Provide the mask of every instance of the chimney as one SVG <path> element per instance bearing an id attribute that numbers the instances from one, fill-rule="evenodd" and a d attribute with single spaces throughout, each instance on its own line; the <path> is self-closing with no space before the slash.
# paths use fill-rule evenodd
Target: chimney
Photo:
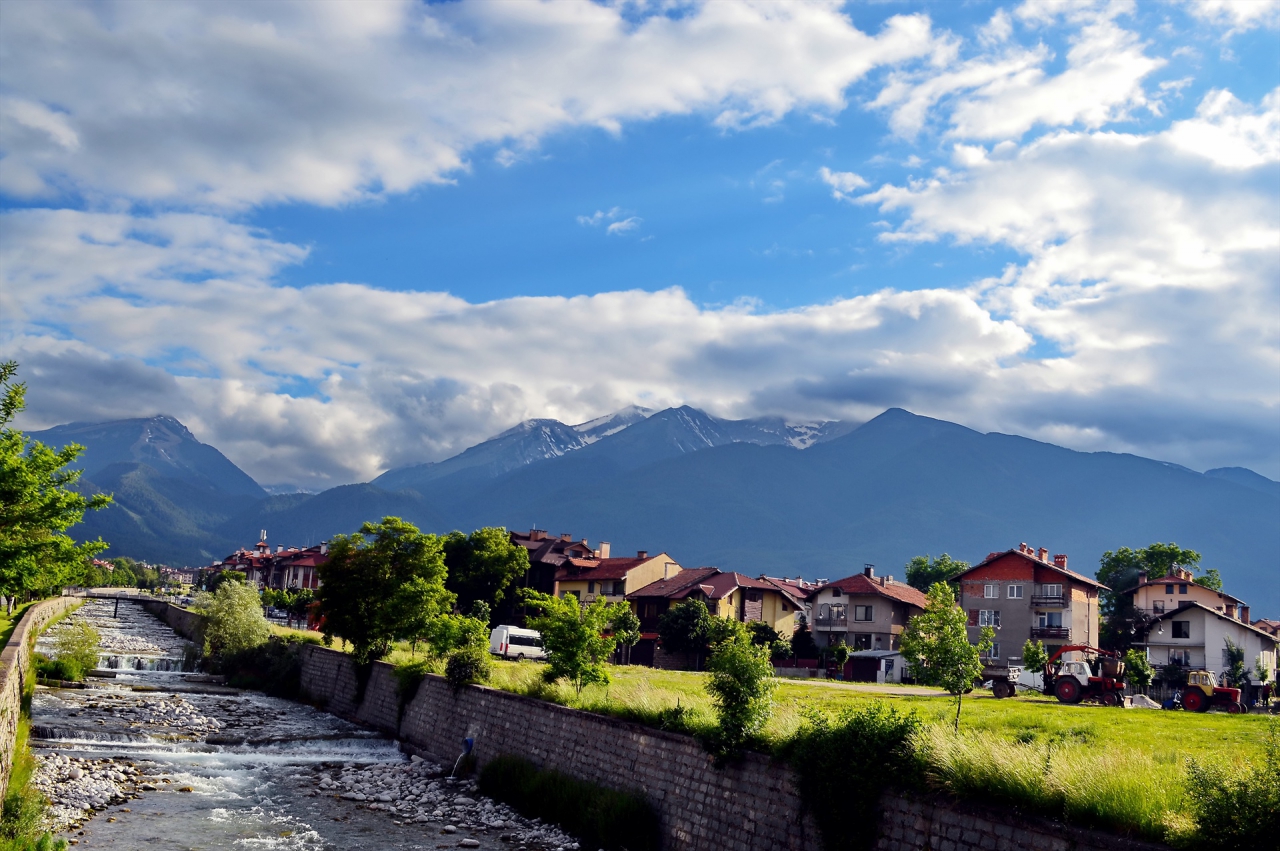
<path id="1" fill-rule="evenodd" d="M 538 541 L 545 540 L 546 536 L 545 530 L 531 529 L 529 535 L 531 541 Z"/>
<path id="2" fill-rule="evenodd" d="M 1250 624 L 1249 615 L 1250 617 L 1250 607 L 1247 605 L 1240 605 L 1238 608 L 1238 615 L 1240 621 L 1246 624 Z"/>
<path id="3" fill-rule="evenodd" d="M 584 538 L 581 539 L 581 543 L 585 546 L 589 545 L 588 544 L 588 539 L 584 537 Z"/>
<path id="4" fill-rule="evenodd" d="M 320 553 L 323 555 L 327 555 L 328 551 L 328 545 L 326 541 L 320 545 Z"/>
<path id="5" fill-rule="evenodd" d="M 1066 554 L 1054 554 L 1053 561 L 1054 565 L 1063 569 L 1067 569 L 1068 562 L 1068 558 Z"/>
<path id="6" fill-rule="evenodd" d="M 1141 585 L 1146 584 L 1147 578 L 1147 571 L 1143 570 L 1138 572 L 1138 584 Z M 1055 564 L 1057 563 L 1057 559 L 1055 556 Z M 1065 565 L 1065 558 L 1064 560 L 1064 567 Z"/>
<path id="7" fill-rule="evenodd" d="M 1028 545 L 1024 542 L 1020 542 L 1018 549 L 1020 553 L 1028 553 L 1029 549 Z"/>
<path id="8" fill-rule="evenodd" d="M 1037 558 L 1038 560 L 1047 562 L 1048 560 L 1049 550 L 1048 552 L 1047 548 L 1040 547 L 1036 553 Z"/>
<path id="9" fill-rule="evenodd" d="M 562 533 L 560 536 L 560 540 L 563 542 L 572 542 L 571 533 Z"/>
<path id="10" fill-rule="evenodd" d="M 669 578 L 669 572 L 670 562 L 664 562 L 664 580 Z"/>
<path id="11" fill-rule="evenodd" d="M 989 561 L 997 557 L 1002 554 L 999 552 L 990 552 L 985 560 Z"/>
<path id="12" fill-rule="evenodd" d="M 279 553 L 283 553 L 285 548 L 284 549 L 284 545 L 277 545 L 277 549 L 276 552 Z"/>
<path id="13" fill-rule="evenodd" d="M 864 576 L 874 579 L 875 577 L 873 564 L 864 564 Z"/>
<path id="14" fill-rule="evenodd" d="M 644 559 L 648 557 L 647 551 L 643 550 L 637 550 L 637 558 Z"/>
<path id="15" fill-rule="evenodd" d="M 606 541 L 602 541 L 599 550 L 599 558 L 606 559 L 610 557 L 610 543 Z"/>

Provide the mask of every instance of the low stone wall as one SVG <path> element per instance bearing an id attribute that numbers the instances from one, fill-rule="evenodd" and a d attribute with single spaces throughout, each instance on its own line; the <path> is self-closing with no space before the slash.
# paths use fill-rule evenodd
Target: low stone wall
<path id="1" fill-rule="evenodd" d="M 21 711 L 22 692 L 31 672 L 31 653 L 29 642 L 45 624 L 71 607 L 83 602 L 83 598 L 71 597 L 60 597 L 38 603 L 27 610 L 0 655 L 0 790 L 6 790 L 13 762 L 16 733 Z"/>
<path id="2" fill-rule="evenodd" d="M 442 677 L 428 676 L 410 701 L 402 704 L 392 666 L 374 662 L 359 702 L 355 667 L 347 655 L 314 645 L 303 648 L 302 688 L 309 698 L 334 713 L 399 737 L 408 749 L 450 764 L 462 750 L 464 736 L 476 739 L 475 753 L 481 765 L 500 754 L 511 754 L 609 788 L 640 791 L 659 812 L 665 847 L 674 851 L 765 851 L 769 849 L 821 851 L 820 837 L 811 819 L 803 814 L 794 774 L 788 767 L 759 754 L 748 754 L 741 763 L 719 769 L 692 738 L 484 687 L 470 686 L 455 694 Z M 884 795 L 879 851 L 922 849 L 953 851 L 1024 848 L 1039 851 L 1118 851 L 1122 848 L 1159 848 L 1092 831 L 1080 830 L 1002 810 L 989 810 L 951 801 Z"/>
<path id="3" fill-rule="evenodd" d="M 198 642 L 202 640 L 204 618 L 199 614 L 172 604 L 165 600 L 151 599 L 136 600 L 147 610 L 158 617 L 179 634 L 189 640 Z"/>

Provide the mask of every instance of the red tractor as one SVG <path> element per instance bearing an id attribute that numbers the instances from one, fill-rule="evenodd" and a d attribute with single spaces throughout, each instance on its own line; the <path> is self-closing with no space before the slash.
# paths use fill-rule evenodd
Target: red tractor
<path id="1" fill-rule="evenodd" d="M 1073 704 L 1095 699 L 1106 706 L 1121 706 L 1123 702 L 1125 684 L 1123 678 L 1124 664 L 1117 653 L 1085 645 L 1065 645 L 1054 652 L 1046 663 L 1044 678 L 1044 693 L 1054 695 L 1062 703 Z M 1099 675 L 1094 675 L 1087 661 L 1059 661 L 1062 654 L 1077 651 L 1099 660 Z"/>
<path id="2" fill-rule="evenodd" d="M 1211 708 L 1220 708 L 1232 714 L 1236 714 L 1246 711 L 1241 699 L 1241 690 L 1237 688 L 1219 687 L 1214 672 L 1205 670 L 1194 670 L 1187 673 L 1187 684 L 1181 701 L 1186 711 L 1203 712 Z"/>

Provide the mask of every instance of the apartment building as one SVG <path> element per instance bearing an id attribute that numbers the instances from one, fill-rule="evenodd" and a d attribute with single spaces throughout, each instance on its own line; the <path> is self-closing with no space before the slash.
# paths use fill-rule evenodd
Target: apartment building
<path id="1" fill-rule="evenodd" d="M 856 651 L 895 651 L 899 648 L 900 638 L 910 618 L 922 613 L 927 603 L 926 595 L 915 588 L 897 581 L 891 576 L 876 576 L 873 566 L 867 565 L 862 573 L 819 585 L 807 597 L 812 615 L 811 629 L 815 642 L 820 648 L 844 644 Z"/>

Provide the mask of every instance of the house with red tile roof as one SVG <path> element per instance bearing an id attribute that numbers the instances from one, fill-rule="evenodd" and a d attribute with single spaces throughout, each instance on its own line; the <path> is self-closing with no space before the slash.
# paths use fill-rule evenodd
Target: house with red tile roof
<path id="1" fill-rule="evenodd" d="M 589 604 L 601 596 L 612 602 L 623 602 L 628 594 L 658 580 L 679 574 L 684 569 L 665 552 L 651 556 L 645 551 L 638 551 L 635 557 L 617 558 L 608 557 L 568 558 L 557 569 L 555 575 L 555 595 L 562 597 L 570 593 L 576 596 L 582 604 Z"/>
<path id="2" fill-rule="evenodd" d="M 990 656 L 994 660 L 1020 659 L 1023 646 L 1028 639 L 1042 641 L 1049 653 L 1066 644 L 1097 645 L 1099 640 L 1099 592 L 1110 589 L 1093 579 L 1069 569 L 1067 555 L 1057 554 L 1050 558 L 1048 548 L 1035 549 L 1022 542 L 1017 548 L 1002 552 L 992 552 L 983 561 L 956 577 L 961 592 L 960 605 L 967 612 L 969 640 L 976 644 L 982 627 L 991 625 L 997 632 Z"/>
<path id="3" fill-rule="evenodd" d="M 866 566 L 863 572 L 818 586 L 807 596 L 812 614 L 811 629 L 815 642 L 821 648 L 844 644 L 855 650 L 893 651 L 898 649 L 901 635 L 910 618 L 922 612 L 927 602 L 925 595 L 914 587 L 894 580 L 892 576 L 875 576 L 874 566 Z"/>
<path id="4" fill-rule="evenodd" d="M 550 595 L 556 594 L 555 579 L 556 574 L 570 559 L 589 559 L 609 556 L 609 542 L 603 542 L 597 550 L 590 547 L 586 539 L 576 540 L 569 533 L 551 537 L 545 530 L 531 529 L 528 533 L 512 531 L 508 537 L 513 544 L 524 547 L 528 553 L 530 568 L 521 581 L 521 586 Z"/>
<path id="5" fill-rule="evenodd" d="M 329 560 L 327 543 L 305 548 L 278 546 L 274 552 L 266 541 L 265 537 L 251 550 L 244 547 L 211 566 L 211 571 L 236 570 L 244 573 L 247 584 L 263 589 L 289 590 L 316 589 L 320 588 L 319 567 Z"/>

